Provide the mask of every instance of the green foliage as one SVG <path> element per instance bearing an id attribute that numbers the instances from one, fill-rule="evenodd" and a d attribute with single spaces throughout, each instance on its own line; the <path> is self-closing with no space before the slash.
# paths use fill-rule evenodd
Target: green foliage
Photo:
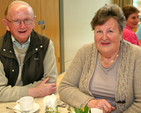
<path id="1" fill-rule="evenodd" d="M 91 109 L 90 111 L 87 105 L 86 104 L 84 108 L 82 108 L 82 104 L 79 111 L 76 107 L 74 107 L 75 113 L 91 113 Z"/>
<path id="2" fill-rule="evenodd" d="M 89 106 L 85 105 L 84 109 L 81 104 L 80 109 L 77 109 L 75 106 L 74 109 L 75 113 L 91 113 L 91 110 L 87 107 Z M 45 113 L 60 113 L 58 110 L 58 104 L 56 107 L 56 111 L 53 110 L 53 108 L 46 106 L 46 108 Z M 73 111 L 71 109 L 71 107 L 67 107 L 69 108 L 67 110 L 71 112 L 69 113 L 73 113 Z"/>
<path id="3" fill-rule="evenodd" d="M 52 110 L 54 109 L 48 106 L 46 106 L 46 108 L 45 113 L 60 113 L 58 110 L 58 104 L 56 107 L 56 111 Z"/>

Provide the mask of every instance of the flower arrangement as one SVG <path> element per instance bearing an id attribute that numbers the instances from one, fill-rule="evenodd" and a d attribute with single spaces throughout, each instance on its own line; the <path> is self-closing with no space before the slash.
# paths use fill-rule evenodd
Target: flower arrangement
<path id="1" fill-rule="evenodd" d="M 54 111 L 52 107 L 46 106 L 45 113 L 60 113 L 58 110 L 58 104 L 56 107 L 56 111 Z"/>
<path id="2" fill-rule="evenodd" d="M 75 107 L 74 106 L 75 113 L 91 113 L 91 110 L 87 107 L 89 106 L 85 105 L 84 109 L 81 104 L 80 110 Z"/>
<path id="3" fill-rule="evenodd" d="M 80 110 L 79 108 L 78 110 L 75 106 L 74 108 L 74 112 L 72 110 L 69 106 L 67 110 L 71 113 L 90 113 L 91 113 L 91 110 L 87 107 L 89 106 L 85 105 L 84 109 L 81 104 Z M 58 104 L 56 107 L 56 111 L 55 111 L 50 107 L 46 106 L 46 108 L 45 113 L 60 113 L 58 110 Z"/>

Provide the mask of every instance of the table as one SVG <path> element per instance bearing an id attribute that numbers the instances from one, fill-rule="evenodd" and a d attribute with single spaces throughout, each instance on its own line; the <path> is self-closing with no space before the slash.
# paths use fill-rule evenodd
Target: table
<path id="1" fill-rule="evenodd" d="M 16 102 L 8 102 L 4 103 L 0 103 L 0 113 L 14 113 L 14 111 L 9 109 L 6 109 L 6 107 L 14 108 L 14 107 L 16 104 Z M 38 110 L 34 113 L 44 113 L 43 104 L 43 98 L 35 98 L 34 101 L 35 103 L 39 104 L 40 107 L 39 110 Z M 68 113 L 67 107 L 65 108 L 63 108 L 59 107 L 58 109 L 60 113 Z M 59 98 L 58 93 L 56 96 L 58 97 L 59 100 Z"/>
<path id="2" fill-rule="evenodd" d="M 3 103 L 0 103 L 0 113 L 14 113 L 14 111 L 12 110 L 6 109 L 6 107 L 14 108 L 14 107 L 16 104 L 16 102 L 7 102 Z M 40 108 L 39 110 L 34 113 L 44 113 L 43 104 L 43 98 L 35 98 L 34 101 L 35 103 L 39 104 Z M 63 77 L 65 73 L 60 74 L 57 78 L 57 88 L 59 86 L 60 82 Z M 68 112 L 67 108 L 63 108 L 59 107 L 58 109 L 60 113 L 68 113 Z M 58 93 L 56 96 L 57 96 L 58 100 L 60 100 L 59 97 Z"/>

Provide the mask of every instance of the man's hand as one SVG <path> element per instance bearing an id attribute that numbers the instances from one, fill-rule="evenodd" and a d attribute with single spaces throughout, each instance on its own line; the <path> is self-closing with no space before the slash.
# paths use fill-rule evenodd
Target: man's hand
<path id="1" fill-rule="evenodd" d="M 29 96 L 36 97 L 43 97 L 47 95 L 53 94 L 56 90 L 57 88 L 55 83 L 45 84 L 48 82 L 49 78 L 48 76 L 47 78 L 43 80 L 40 84 L 37 84 L 39 85 L 33 88 L 29 88 L 28 91 Z"/>

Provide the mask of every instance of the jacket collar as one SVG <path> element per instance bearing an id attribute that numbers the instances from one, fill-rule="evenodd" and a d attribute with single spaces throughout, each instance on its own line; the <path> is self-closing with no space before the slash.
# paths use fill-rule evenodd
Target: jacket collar
<path id="1" fill-rule="evenodd" d="M 30 43 L 29 50 L 37 46 L 42 44 L 42 39 L 41 41 L 37 33 L 33 30 L 31 34 L 31 38 Z"/>
<path id="2" fill-rule="evenodd" d="M 131 31 L 132 31 L 132 29 L 126 25 L 125 28 Z"/>
<path id="3" fill-rule="evenodd" d="M 4 36 L 3 42 L 1 48 L 1 54 L 8 57 L 15 58 L 15 52 L 14 54 L 13 44 L 11 36 L 11 34 L 8 30 Z M 39 37 L 37 33 L 33 30 L 31 33 L 31 37 L 29 47 L 27 52 L 36 47 L 37 46 L 42 44 L 42 41 Z"/>

